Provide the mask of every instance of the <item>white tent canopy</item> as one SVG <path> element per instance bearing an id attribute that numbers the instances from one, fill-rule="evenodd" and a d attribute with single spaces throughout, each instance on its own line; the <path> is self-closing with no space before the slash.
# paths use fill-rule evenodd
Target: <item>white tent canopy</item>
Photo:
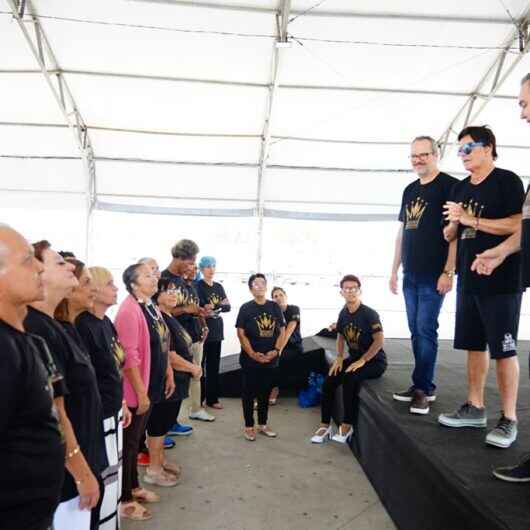
<path id="1" fill-rule="evenodd" d="M 241 303 L 247 295 L 242 280 L 250 270 L 263 270 L 290 288 L 291 300 L 305 308 L 310 332 L 332 320 L 340 303 L 334 287 L 340 274 L 352 271 L 364 277 L 366 302 L 380 309 L 389 335 L 407 335 L 402 301 L 386 291 L 402 188 L 414 178 L 407 159 L 410 139 L 426 133 L 440 140 L 443 154 L 441 168 L 460 177 L 463 171 L 452 144 L 464 124 L 490 124 L 498 138 L 499 164 L 527 178 L 530 174 L 528 126 L 518 120 L 517 101 L 520 79 L 530 71 L 528 29 L 530 2 L 518 0 L 490 0 L 482 2 L 387 1 L 293 0 L 176 1 L 168 0 L 112 1 L 0 0 L 0 87 L 0 178 L 2 217 L 32 240 L 44 237 L 87 258 L 90 263 L 108 265 L 118 274 L 132 260 L 151 253 L 165 265 L 169 258 L 168 248 L 177 239 L 188 236 L 199 241 L 202 253 L 217 255 L 220 273 Z M 440 335 L 452 336 L 452 297 L 446 303 Z M 528 337 L 530 320 L 526 304 L 520 330 Z"/>

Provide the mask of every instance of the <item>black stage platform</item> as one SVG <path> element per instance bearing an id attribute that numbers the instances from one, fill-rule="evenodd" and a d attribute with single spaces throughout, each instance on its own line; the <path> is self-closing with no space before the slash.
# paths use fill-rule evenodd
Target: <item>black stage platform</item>
<path id="1" fill-rule="evenodd" d="M 509 449 L 499 449 L 486 446 L 484 442 L 487 429 L 453 429 L 440 426 L 437 422 L 438 413 L 454 410 L 465 400 L 466 377 L 465 366 L 465 352 L 453 350 L 450 341 L 441 341 L 437 373 L 437 401 L 431 404 L 431 413 L 426 416 L 414 416 L 408 413 L 408 404 L 392 401 L 392 392 L 409 387 L 412 362 L 409 340 L 387 340 L 385 349 L 389 359 L 389 368 L 380 380 L 366 382 L 361 392 L 359 415 L 351 448 L 369 478 L 397 527 L 402 530 L 530 530 L 530 484 L 509 484 L 496 479 L 490 474 L 493 467 L 515 464 L 524 453 L 530 452 L 530 385 L 528 377 L 528 342 L 519 344 L 521 368 L 519 400 L 519 434 L 517 442 Z M 223 395 L 240 396 L 238 355 L 222 358 L 225 373 L 222 377 Z M 499 416 L 500 407 L 495 380 L 494 366 L 492 362 L 487 384 L 488 429 L 493 427 Z M 313 338 L 304 339 L 306 348 L 315 356 L 334 353 L 334 339 Z"/>

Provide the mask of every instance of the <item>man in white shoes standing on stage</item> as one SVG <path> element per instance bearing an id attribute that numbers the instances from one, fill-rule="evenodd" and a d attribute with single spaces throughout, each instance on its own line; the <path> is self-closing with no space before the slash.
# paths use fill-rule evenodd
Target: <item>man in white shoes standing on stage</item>
<path id="1" fill-rule="evenodd" d="M 410 412 L 416 414 L 428 414 L 429 403 L 435 400 L 434 372 L 438 349 L 438 319 L 444 297 L 452 288 L 455 265 L 456 241 L 450 244 L 444 239 L 443 230 L 444 226 L 443 207 L 458 180 L 438 170 L 438 146 L 430 136 L 419 136 L 412 142 L 410 159 L 414 170 L 419 178 L 407 186 L 404 190 L 399 218 L 401 222 L 397 237 L 390 281 L 390 289 L 393 294 L 398 294 L 398 268 L 403 264 L 403 289 L 415 363 L 412 379 L 412 386 L 407 390 L 394 393 L 393 399 L 410 403 Z"/>
<path id="2" fill-rule="evenodd" d="M 486 435 L 485 443 L 503 448 L 509 447 L 517 438 L 517 424 L 516 409 L 519 373 L 516 345 L 521 301 L 520 254 L 511 255 L 489 276 L 478 274 L 472 267 L 477 255 L 502 243 L 520 228 L 521 211 L 524 200 L 524 189 L 520 178 L 513 172 L 495 167 L 497 155 L 495 135 L 487 126 L 468 126 L 457 135 L 460 145 L 458 153 L 469 176 L 455 187 L 453 198 L 446 206 L 447 219 L 452 223 L 446 229 L 447 239 L 458 238 L 457 268 L 458 277 L 454 348 L 467 350 L 467 372 L 468 388 L 466 402 L 453 412 L 439 415 L 439 424 L 455 428 L 468 427 L 485 428 L 487 424 L 484 393 L 490 357 L 496 361 L 497 382 L 502 405 L 501 415 L 495 428 Z"/>

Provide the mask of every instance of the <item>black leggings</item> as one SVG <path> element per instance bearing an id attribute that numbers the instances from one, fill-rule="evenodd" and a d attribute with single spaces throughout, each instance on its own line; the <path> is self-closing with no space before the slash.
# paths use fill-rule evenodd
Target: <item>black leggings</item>
<path id="1" fill-rule="evenodd" d="M 221 353 L 221 341 L 205 342 L 203 348 L 203 357 L 202 361 L 203 375 L 201 379 L 201 403 L 206 400 L 207 405 L 211 406 L 219 401 L 219 372 Z"/>
<path id="2" fill-rule="evenodd" d="M 259 366 L 255 367 L 242 367 L 242 401 L 245 427 L 254 427 L 254 400 L 257 399 L 258 405 L 258 425 L 266 425 L 268 418 L 269 396 L 273 385 L 274 373 L 274 369 L 269 366 Z"/>
<path id="3" fill-rule="evenodd" d="M 336 389 L 341 385 L 343 386 L 343 398 L 344 414 L 343 423 L 353 425 L 354 421 L 354 414 L 358 406 L 358 397 L 363 380 L 379 378 L 383 374 L 386 369 L 386 363 L 375 360 L 371 360 L 362 367 L 354 372 L 345 373 L 345 369 L 352 363 L 352 359 L 346 359 L 343 364 L 343 370 L 336 375 L 332 376 L 327 376 L 323 384 L 322 389 L 321 420 L 323 424 L 329 424 L 331 420 L 334 398 Z"/>

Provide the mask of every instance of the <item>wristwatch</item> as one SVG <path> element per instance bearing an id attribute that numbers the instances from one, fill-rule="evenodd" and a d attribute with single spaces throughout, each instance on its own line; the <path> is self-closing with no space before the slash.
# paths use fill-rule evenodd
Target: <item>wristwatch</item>
<path id="1" fill-rule="evenodd" d="M 454 277 L 455 273 L 455 271 L 453 270 L 444 270 L 443 273 L 446 274 L 451 280 Z"/>

